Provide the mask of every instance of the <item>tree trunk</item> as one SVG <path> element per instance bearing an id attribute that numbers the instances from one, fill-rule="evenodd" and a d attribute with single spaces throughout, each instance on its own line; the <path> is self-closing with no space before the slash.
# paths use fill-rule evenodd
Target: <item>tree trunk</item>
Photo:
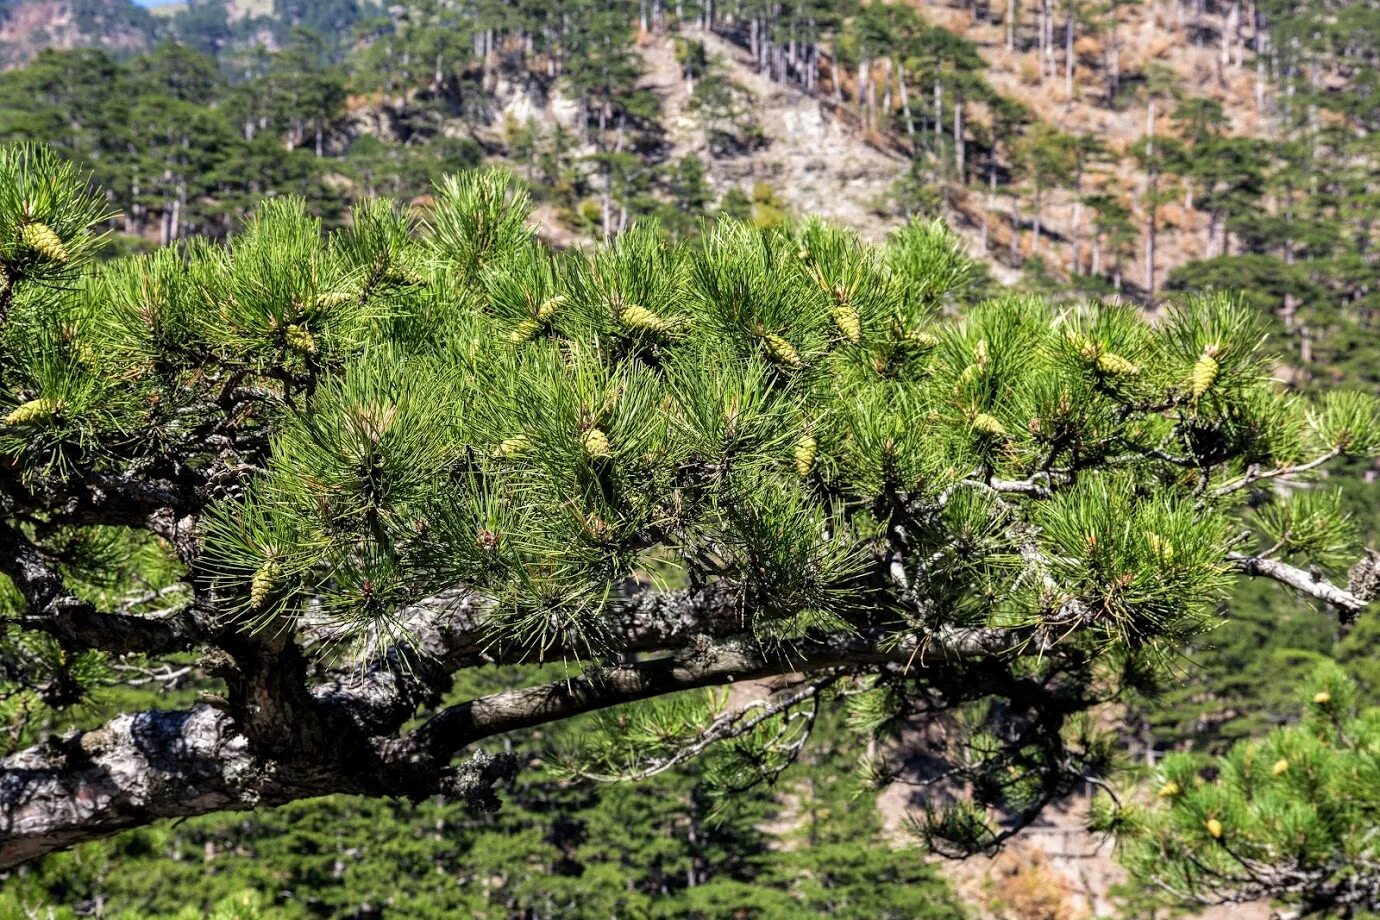
<path id="1" fill-rule="evenodd" d="M 966 154 L 964 138 L 963 109 L 961 98 L 955 93 L 954 104 L 953 136 L 955 148 L 955 167 L 957 180 L 960 185 L 965 184 L 965 158 Z"/>
<path id="2" fill-rule="evenodd" d="M 1066 95 L 1071 99 L 1073 98 L 1074 88 L 1073 80 L 1074 76 L 1074 22 L 1072 0 L 1065 0 L 1065 73 Z"/>
<path id="3" fill-rule="evenodd" d="M 1119 91 L 1120 77 L 1120 52 L 1117 16 L 1118 8 L 1114 1 L 1111 5 L 1109 16 L 1108 67 L 1107 100 L 1108 104 L 1113 100 Z"/>
<path id="4" fill-rule="evenodd" d="M 909 102 L 904 66 L 899 66 L 897 70 L 898 76 L 898 90 L 907 136 L 913 138 L 915 134 L 914 121 Z"/>
<path id="5" fill-rule="evenodd" d="M 1081 274 L 1081 243 L 1082 199 L 1082 178 L 1080 173 L 1076 180 L 1075 197 L 1072 218 L 1071 241 L 1071 274 L 1076 275 Z"/>
<path id="6" fill-rule="evenodd" d="M 1155 269 L 1156 253 L 1158 176 L 1154 159 L 1155 101 L 1153 97 L 1149 102 L 1147 110 L 1146 141 L 1147 165 L 1146 188 L 1146 217 L 1147 223 L 1145 245 L 1145 274 L 1147 294 L 1152 298 L 1155 293 Z"/>
<path id="7" fill-rule="evenodd" d="M 981 249 L 983 253 L 988 252 L 989 244 L 989 227 L 995 210 L 996 188 L 996 166 L 994 153 L 989 153 L 988 160 L 988 189 L 985 214 L 981 229 Z"/>
<path id="8" fill-rule="evenodd" d="M 602 233 L 606 239 L 611 236 L 612 226 L 612 198 L 611 194 L 612 174 L 611 166 L 606 163 L 603 168 L 602 215 Z"/>
<path id="9" fill-rule="evenodd" d="M 941 142 L 944 124 L 943 115 L 943 92 L 941 83 L 936 79 L 933 89 L 934 112 L 933 117 L 935 150 L 938 151 Z"/>

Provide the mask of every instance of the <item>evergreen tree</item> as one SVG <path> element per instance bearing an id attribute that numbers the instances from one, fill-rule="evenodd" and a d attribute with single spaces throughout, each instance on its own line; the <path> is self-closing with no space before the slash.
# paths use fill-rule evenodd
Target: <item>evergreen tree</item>
<path id="1" fill-rule="evenodd" d="M 1380 843 L 1374 834 L 1380 805 L 1380 710 L 1358 708 L 1353 682 L 1334 664 L 1319 668 L 1306 683 L 1306 714 L 1302 723 L 1272 732 L 1267 738 L 1241 742 L 1220 759 L 1207 764 L 1189 755 L 1168 756 L 1159 768 L 1155 806 L 1119 808 L 1105 799 L 1095 824 L 1115 832 L 1125 845 L 1121 856 L 1133 875 L 1156 899 L 1178 905 L 1228 904 L 1271 898 L 1289 905 L 1288 916 L 1368 916 L 1380 910 Z"/>
<path id="2" fill-rule="evenodd" d="M 526 198 L 494 170 L 443 180 L 424 227 L 384 201 L 357 206 L 347 229 L 325 236 L 297 199 L 273 199 L 226 246 L 195 245 L 90 269 L 102 201 L 73 169 L 41 148 L 15 146 L 0 156 L 4 419 L 0 447 L 9 457 L 0 568 L 13 584 L 5 627 L 16 750 L 0 764 L 4 865 L 165 817 L 280 804 L 332 792 L 451 800 L 491 810 L 518 763 L 487 739 L 639 701 L 584 734 L 563 762 L 575 773 L 635 777 L 663 772 L 707 751 L 707 793 L 726 800 L 782 775 L 801 754 L 820 707 L 845 698 L 865 739 L 920 713 L 953 719 L 948 784 L 965 794 L 921 826 L 931 845 L 956 853 L 992 848 L 1107 763 L 1107 743 L 1076 717 L 1085 708 L 1151 682 L 1174 654 L 1210 625 L 1234 573 L 1270 579 L 1354 618 L 1373 591 L 1374 571 L 1362 562 L 1345 589 L 1328 576 L 1357 552 L 1348 519 L 1324 493 L 1276 488 L 1380 447 L 1376 400 L 1343 392 L 1304 402 L 1278 392 L 1253 314 L 1221 295 L 1190 299 L 1156 327 L 1116 305 L 1063 314 L 1032 298 L 1002 297 L 958 319 L 939 318 L 972 269 L 942 226 L 916 223 L 876 250 L 816 221 L 768 233 L 725 221 L 692 247 L 673 245 L 650 223 L 589 254 L 554 255 L 531 238 Z M 157 663 L 193 649 L 224 695 L 180 710 L 129 713 L 81 731 L 51 734 L 120 655 Z M 441 704 L 458 670 L 532 660 L 560 663 L 562 674 Z M 801 675 L 744 710 L 680 691 L 788 674 Z"/>

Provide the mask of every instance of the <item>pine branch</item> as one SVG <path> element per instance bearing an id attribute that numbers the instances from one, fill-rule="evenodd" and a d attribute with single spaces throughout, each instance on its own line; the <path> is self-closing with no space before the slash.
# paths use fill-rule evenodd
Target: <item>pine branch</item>
<path id="1" fill-rule="evenodd" d="M 97 649 L 117 654 L 134 652 L 155 655 L 178 651 L 202 642 L 214 634 L 213 620 L 206 611 L 194 606 L 165 617 L 155 619 L 131 614 L 103 612 L 72 594 L 60 575 L 44 560 L 39 552 L 14 528 L 0 524 L 0 570 L 10 577 L 27 602 L 28 610 L 19 620 L 22 627 L 50 634 L 70 648 Z"/>
<path id="2" fill-rule="evenodd" d="M 389 651 L 315 689 L 316 698 L 325 704 L 341 706 L 375 733 L 393 732 L 425 702 L 434 702 L 451 687 L 455 671 L 490 664 L 516 664 L 533 660 L 533 649 L 519 644 L 494 642 L 489 621 L 493 600 L 476 593 L 458 589 L 427 600 L 400 613 L 400 633 L 407 638 Z M 629 597 L 613 605 L 609 615 L 616 644 L 604 651 L 609 656 L 672 650 L 690 645 L 699 637 L 723 637 L 742 631 L 750 621 L 735 593 L 727 585 L 717 584 L 703 588 L 664 593 L 636 586 Z M 557 645 L 546 648 L 547 658 L 577 660 L 587 651 L 572 645 Z"/>
<path id="3" fill-rule="evenodd" d="M 839 674 L 827 674 L 804 682 L 804 686 L 791 689 L 767 699 L 755 700 L 719 716 L 689 741 L 662 756 L 657 757 L 631 771 L 617 775 L 597 774 L 579 768 L 577 775 L 581 778 L 605 783 L 639 781 L 659 775 L 699 756 L 716 744 L 749 734 L 775 717 L 781 716 L 808 700 L 814 704 L 805 715 L 809 723 L 813 723 L 820 695 L 838 680 Z M 779 737 L 790 733 L 792 721 L 803 713 L 798 711 L 786 716 L 779 730 Z M 805 743 L 810 733 L 808 727 L 791 745 L 797 749 Z"/>
<path id="4" fill-rule="evenodd" d="M 1310 471 L 1321 467 L 1338 457 L 1345 451 L 1340 447 L 1334 447 L 1311 460 L 1300 464 L 1282 466 L 1269 470 L 1261 470 L 1255 466 L 1250 467 L 1244 475 L 1212 490 L 1213 496 L 1223 496 L 1263 481 L 1281 477 L 1291 476 Z"/>
<path id="5" fill-rule="evenodd" d="M 1315 574 L 1277 560 L 1231 552 L 1226 557 L 1236 570 L 1246 575 L 1269 578 L 1315 598 L 1337 609 L 1344 621 L 1350 621 L 1368 606 L 1367 601 Z"/>
<path id="6" fill-rule="evenodd" d="M 1019 648 L 1019 635 L 1009 630 L 952 628 L 922 639 L 912 636 L 896 643 L 884 643 L 881 636 L 841 636 L 801 645 L 790 652 L 770 651 L 744 638 L 702 643 L 671 655 L 627 665 L 595 669 L 578 678 L 495 694 L 444 709 L 410 734 L 387 746 L 385 759 L 448 758 L 451 753 L 493 735 L 528 728 L 613 706 L 675 692 L 792 673 L 812 673 L 831 668 L 895 663 L 958 662 L 971 659 L 990 659 Z"/>
<path id="7" fill-rule="evenodd" d="M 261 770 L 228 713 L 203 705 L 186 712 L 150 712 L 120 716 L 100 728 L 33 747 L 0 760 L 0 869 L 7 869 L 51 851 L 106 836 L 162 818 L 179 817 L 287 801 L 294 796 L 294 789 L 281 787 Z M 296 787 L 297 796 L 308 790 Z"/>

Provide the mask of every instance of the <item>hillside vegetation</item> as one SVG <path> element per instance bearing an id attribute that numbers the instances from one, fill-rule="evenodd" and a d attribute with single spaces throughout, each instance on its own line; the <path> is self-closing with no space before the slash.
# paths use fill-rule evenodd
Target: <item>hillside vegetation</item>
<path id="1" fill-rule="evenodd" d="M 386 7 L 366 2 L 196 0 L 151 14 L 124 0 L 0 0 L 0 144 L 39 139 L 89 171 L 106 198 L 107 258 L 231 239 L 263 197 L 298 196 L 327 231 L 353 227 L 352 204 L 383 195 L 425 220 L 442 177 L 486 164 L 507 168 L 534 197 L 533 226 L 555 248 L 587 249 L 654 221 L 667 241 L 691 242 L 735 221 L 769 232 L 818 214 L 880 244 L 901 227 L 938 218 L 953 228 L 972 262 L 963 291 L 941 306 L 950 317 L 1005 289 L 1066 305 L 1122 300 L 1160 318 L 1201 290 L 1228 290 L 1268 335 L 1269 371 L 1292 398 L 1338 383 L 1380 393 L 1380 266 L 1374 252 L 1380 208 L 1380 12 L 1373 5 L 1317 0 L 1022 0 L 946 3 L 833 0 L 424 0 Z M 244 818 L 207 817 L 141 831 L 53 856 L 6 879 L 3 920 L 52 906 L 59 916 L 388 916 L 852 916 L 1065 918 L 1096 910 L 1149 917 L 1153 891 L 1108 888 L 1117 877 L 1103 851 L 1091 894 L 1075 882 L 1087 864 L 1056 853 L 1095 850 L 1102 838 L 1061 836 L 1032 855 L 941 874 L 905 843 L 928 802 L 925 722 L 904 724 L 883 747 L 906 765 L 894 775 L 863 777 L 839 718 L 821 719 L 822 745 L 727 815 L 714 807 L 698 767 L 658 777 L 649 788 L 595 787 L 551 774 L 523 775 L 499 816 L 477 818 L 450 804 L 408 806 L 338 797 Z M 1318 717 L 1297 694 L 1324 661 L 1339 661 L 1358 710 L 1380 701 L 1374 618 L 1349 626 L 1319 614 L 1312 600 L 1244 584 L 1220 606 L 1225 624 L 1187 639 L 1171 679 L 1122 697 L 1097 715 L 1114 732 L 1117 762 L 1148 773 L 1162 758 L 1268 750 L 1272 730 Z M 1306 494 L 1318 514 L 1255 521 L 1251 534 L 1306 565 L 1306 531 L 1319 516 L 1340 515 L 1356 533 L 1345 551 L 1374 542 L 1380 494 L 1375 460 L 1355 457 Z M 50 727 L 93 723 L 132 706 L 182 706 L 223 689 L 204 663 L 189 657 L 167 668 L 118 671 L 78 714 L 46 717 Z M 585 727 L 511 739 L 538 759 Z M 531 669 L 495 670 L 469 691 L 499 691 L 531 676 Z M 5 710 L 14 740 L 40 728 L 17 703 Z M 1079 797 L 1049 834 L 1082 827 L 1087 801 Z M 957 878 L 965 906 L 940 877 Z M 859 807 L 880 791 L 882 811 Z M 412 884 L 381 899 L 402 875 Z"/>

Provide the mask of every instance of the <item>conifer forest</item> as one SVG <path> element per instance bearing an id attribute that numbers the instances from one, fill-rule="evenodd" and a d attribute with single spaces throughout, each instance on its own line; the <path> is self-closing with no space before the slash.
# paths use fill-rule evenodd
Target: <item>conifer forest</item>
<path id="1" fill-rule="evenodd" d="M 1380 919 L 1380 3 L 1347 0 L 0 0 L 0 920 L 654 920 L 1221 920 Z"/>

